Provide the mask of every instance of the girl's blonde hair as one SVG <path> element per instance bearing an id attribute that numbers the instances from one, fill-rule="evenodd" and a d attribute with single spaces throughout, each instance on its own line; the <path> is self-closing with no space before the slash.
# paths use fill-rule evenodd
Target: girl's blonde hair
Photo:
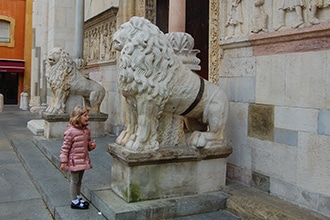
<path id="1" fill-rule="evenodd" d="M 76 106 L 72 111 L 70 115 L 70 123 L 71 125 L 75 125 L 79 124 L 79 123 L 81 116 L 87 112 L 88 114 L 89 110 L 85 107 L 81 106 Z"/>

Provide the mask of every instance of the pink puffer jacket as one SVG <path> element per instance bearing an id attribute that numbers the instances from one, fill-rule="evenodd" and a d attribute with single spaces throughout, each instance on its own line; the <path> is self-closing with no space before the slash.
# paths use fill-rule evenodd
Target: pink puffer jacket
<path id="1" fill-rule="evenodd" d="M 67 163 L 67 171 L 77 171 L 86 170 L 92 168 L 92 165 L 89 156 L 89 150 L 90 152 L 89 146 L 90 138 L 91 134 L 89 129 L 86 127 L 83 128 L 78 126 L 68 125 L 64 133 L 64 139 L 63 144 L 60 151 L 60 163 Z"/>

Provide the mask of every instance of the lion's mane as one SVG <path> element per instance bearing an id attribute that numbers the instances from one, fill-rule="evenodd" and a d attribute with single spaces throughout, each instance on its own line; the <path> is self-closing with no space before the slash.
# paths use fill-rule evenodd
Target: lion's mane
<path id="1" fill-rule="evenodd" d="M 52 65 L 48 62 L 47 61 L 47 66 L 46 77 L 52 91 L 54 92 L 60 90 L 64 91 L 63 92 L 66 96 L 69 94 L 70 90 L 70 79 L 75 72 L 77 71 L 73 60 L 70 56 L 66 51 L 59 48 L 54 48 L 54 49 L 51 53 L 54 58 L 53 62 L 56 63 Z"/>
<path id="2" fill-rule="evenodd" d="M 125 35 L 126 40 L 125 45 L 121 51 L 121 64 L 120 62 L 119 84 L 123 92 L 127 92 L 131 95 L 141 94 L 143 93 L 149 96 L 145 98 L 161 98 L 164 105 L 170 94 L 171 90 L 168 89 L 168 85 L 176 71 L 180 67 L 181 63 L 173 56 L 174 52 L 166 36 L 160 31 L 158 27 L 154 25 L 149 21 L 145 19 L 136 17 L 138 19 L 131 19 L 128 25 L 124 27 L 126 36 Z"/>
<path id="3" fill-rule="evenodd" d="M 57 47 L 51 50 L 47 59 L 47 66 L 46 77 L 51 90 L 53 95 L 53 102 L 45 111 L 49 113 L 62 114 L 66 112 L 66 103 L 67 99 L 70 94 L 77 95 L 81 95 L 84 99 L 84 103 L 86 107 L 90 108 L 90 113 L 99 113 L 101 103 L 105 95 L 105 89 L 100 85 L 96 82 L 90 79 L 83 74 L 83 69 L 77 68 L 75 62 L 69 54 L 69 53 L 62 49 Z"/>

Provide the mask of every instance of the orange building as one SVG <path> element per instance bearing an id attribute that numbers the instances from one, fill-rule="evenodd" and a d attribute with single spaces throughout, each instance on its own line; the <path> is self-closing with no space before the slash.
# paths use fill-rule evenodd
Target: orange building
<path id="1" fill-rule="evenodd" d="M 31 63 L 32 33 L 32 0 L 1 0 L 0 3 L 0 93 L 4 95 L 4 104 L 19 104 L 19 95 L 23 92 L 30 93 Z"/>

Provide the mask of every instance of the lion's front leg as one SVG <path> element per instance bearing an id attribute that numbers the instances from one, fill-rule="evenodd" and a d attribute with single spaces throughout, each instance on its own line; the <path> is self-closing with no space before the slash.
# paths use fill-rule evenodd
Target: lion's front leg
<path id="1" fill-rule="evenodd" d="M 64 114 L 65 112 L 65 103 L 67 99 L 68 93 L 68 92 L 60 90 L 53 93 L 53 101 L 51 105 L 47 107 L 46 112 L 54 114 Z"/>
<path id="2" fill-rule="evenodd" d="M 135 134 L 136 135 L 132 135 L 129 141 L 126 145 L 126 147 L 135 150 L 158 149 L 159 146 L 157 130 L 159 123 L 159 107 L 154 100 L 142 100 L 137 103 L 137 130 Z"/>
<path id="3" fill-rule="evenodd" d="M 127 128 L 120 133 L 116 140 L 116 143 L 120 145 L 126 145 L 126 144 L 129 140 L 131 137 L 131 135 L 135 133 L 137 124 L 137 115 L 136 102 L 134 99 L 130 99 L 126 98 L 125 112 L 126 124 Z"/>

